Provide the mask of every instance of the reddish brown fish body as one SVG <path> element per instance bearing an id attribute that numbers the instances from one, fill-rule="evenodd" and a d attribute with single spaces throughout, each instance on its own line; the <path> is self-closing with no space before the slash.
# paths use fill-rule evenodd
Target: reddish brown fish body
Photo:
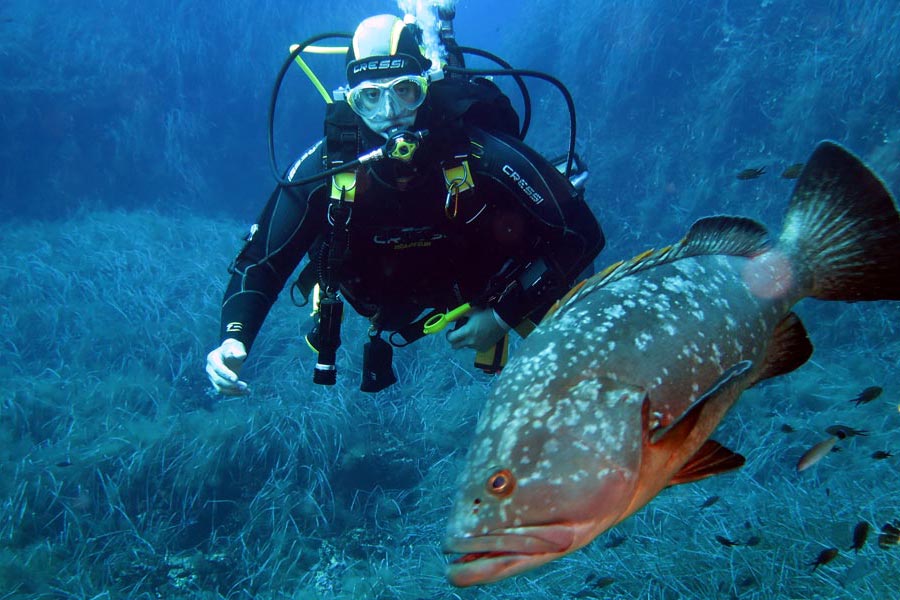
<path id="1" fill-rule="evenodd" d="M 761 224 L 742 217 L 713 217 L 697 221 L 680 243 L 611 266 L 568 294 L 523 343 L 495 382 L 478 420 L 448 524 L 444 552 L 455 555 L 446 572 L 451 585 L 466 586 L 494 582 L 547 563 L 579 549 L 650 502 L 662 489 L 737 468 L 744 460 L 709 438 L 746 388 L 800 367 L 813 352 L 805 328 L 790 307 L 806 296 L 837 301 L 900 299 L 900 216 L 885 186 L 857 159 L 834 143 L 825 142 L 816 149 L 796 186 L 780 237 L 773 244 Z"/>

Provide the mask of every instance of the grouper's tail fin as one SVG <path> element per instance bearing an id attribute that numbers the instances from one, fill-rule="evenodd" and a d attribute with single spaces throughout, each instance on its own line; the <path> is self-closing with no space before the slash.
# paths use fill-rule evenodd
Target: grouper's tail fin
<path id="1" fill-rule="evenodd" d="M 806 271 L 800 277 L 807 283 L 809 296 L 824 300 L 850 301 L 900 299 L 900 220 L 894 200 L 882 181 L 859 158 L 835 142 L 823 141 L 816 148 L 803 171 L 794 190 L 779 242 L 779 248 L 791 255 L 796 268 Z"/>

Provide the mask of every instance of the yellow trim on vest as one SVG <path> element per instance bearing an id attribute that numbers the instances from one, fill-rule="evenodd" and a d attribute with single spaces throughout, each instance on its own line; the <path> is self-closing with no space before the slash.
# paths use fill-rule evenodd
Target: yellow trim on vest
<path id="1" fill-rule="evenodd" d="M 351 171 L 347 172 L 342 172 L 337 174 L 332 177 L 332 182 L 331 199 L 341 199 L 343 194 L 343 200 L 349 202 L 353 202 L 355 198 L 356 186 L 356 171 Z"/>
<path id="2" fill-rule="evenodd" d="M 474 188 L 475 184 L 467 161 L 464 160 L 458 165 L 443 169 L 444 179 L 449 192 L 456 194 L 463 192 L 470 189 Z"/>

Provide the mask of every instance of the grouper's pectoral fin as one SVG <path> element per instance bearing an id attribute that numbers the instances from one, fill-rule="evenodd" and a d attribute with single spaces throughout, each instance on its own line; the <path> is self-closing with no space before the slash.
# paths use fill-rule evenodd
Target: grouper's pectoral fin
<path id="1" fill-rule="evenodd" d="M 754 383 L 786 374 L 805 364 L 812 354 L 813 348 L 806 331 L 799 317 L 794 313 L 790 311 L 776 327 L 763 362 L 761 370 Z"/>
<path id="2" fill-rule="evenodd" d="M 646 433 L 645 441 L 651 451 L 661 452 L 664 456 L 676 456 L 697 425 L 705 408 L 728 410 L 714 405 L 719 402 L 730 402 L 736 393 L 748 386 L 747 379 L 753 375 L 753 363 L 749 361 L 741 361 L 724 371 L 709 389 L 689 406 L 687 410 L 671 425 Z M 670 481 L 669 485 L 693 482 L 713 475 L 740 468 L 745 462 L 744 457 L 711 440 L 707 440 L 694 455 L 681 468 Z M 645 427 L 648 421 L 649 402 L 645 400 L 644 411 Z"/>
<path id="3" fill-rule="evenodd" d="M 649 442 L 654 445 L 679 444 L 689 435 L 696 425 L 705 406 L 727 395 L 734 386 L 740 386 L 747 387 L 746 383 L 742 383 L 754 365 L 751 361 L 744 360 L 737 363 L 724 371 L 708 390 L 693 402 L 681 416 L 668 426 L 658 428 L 649 433 Z"/>
<path id="4" fill-rule="evenodd" d="M 707 440 L 697 453 L 693 456 L 671 480 L 669 485 L 675 485 L 694 482 L 712 476 L 740 468 L 745 464 L 745 457 L 726 448 L 714 440 Z"/>

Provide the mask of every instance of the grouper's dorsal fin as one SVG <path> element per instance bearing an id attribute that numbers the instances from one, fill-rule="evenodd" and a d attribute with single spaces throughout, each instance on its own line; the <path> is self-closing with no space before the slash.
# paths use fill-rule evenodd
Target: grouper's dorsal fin
<path id="1" fill-rule="evenodd" d="M 619 261 L 607 267 L 602 271 L 585 280 L 580 282 L 570 289 L 568 293 L 555 303 L 545 315 L 542 322 L 546 321 L 563 306 L 575 301 L 594 290 L 633 274 L 649 268 L 670 262 L 682 257 L 683 245 L 683 239 L 681 243 L 659 249 L 650 249 L 626 261 Z"/>
<path id="2" fill-rule="evenodd" d="M 790 312 L 777 326 L 774 332 L 756 382 L 786 374 L 800 367 L 812 356 L 813 348 L 806 330 L 796 313 Z"/>
<path id="3" fill-rule="evenodd" d="M 766 228 L 758 222 L 750 218 L 731 216 L 713 216 L 699 219 L 691 227 L 683 242 L 685 246 L 685 256 L 692 256 L 722 254 L 727 255 L 752 257 L 765 251 L 770 245 Z"/>
<path id="4" fill-rule="evenodd" d="M 762 252 L 769 246 L 767 232 L 764 226 L 753 220 L 745 217 L 715 216 L 700 219 L 693 224 L 686 237 L 676 244 L 658 250 L 654 249 L 648 250 L 627 261 L 620 261 L 609 266 L 599 273 L 577 284 L 544 315 L 544 322 L 565 305 L 573 302 L 599 288 L 641 271 L 684 258 L 695 256 L 721 254 L 743 256 L 753 256 Z"/>

